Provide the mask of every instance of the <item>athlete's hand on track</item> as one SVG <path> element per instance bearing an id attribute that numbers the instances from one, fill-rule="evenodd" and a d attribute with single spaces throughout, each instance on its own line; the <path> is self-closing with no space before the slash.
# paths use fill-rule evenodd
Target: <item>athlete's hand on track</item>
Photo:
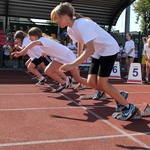
<path id="1" fill-rule="evenodd" d="M 19 52 L 13 52 L 10 54 L 14 57 L 18 57 L 21 56 L 21 53 Z"/>
<path id="2" fill-rule="evenodd" d="M 65 64 L 61 66 L 60 69 L 61 70 L 66 72 L 71 70 L 75 68 L 76 67 L 72 64 Z"/>

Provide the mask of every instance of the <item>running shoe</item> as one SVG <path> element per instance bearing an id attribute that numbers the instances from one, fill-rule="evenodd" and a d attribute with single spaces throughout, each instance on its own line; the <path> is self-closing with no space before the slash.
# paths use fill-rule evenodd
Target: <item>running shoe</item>
<path id="1" fill-rule="evenodd" d="M 145 84 L 149 84 L 149 79 L 145 77 Z"/>
<path id="2" fill-rule="evenodd" d="M 105 93 L 106 92 L 102 92 L 99 90 L 95 90 L 95 94 L 92 99 L 95 100 L 101 100 L 99 99 L 103 100 L 101 99 L 107 99 L 107 97 Z"/>
<path id="3" fill-rule="evenodd" d="M 130 103 L 129 104 L 129 108 L 125 107 L 123 109 L 121 114 L 117 116 L 117 119 L 120 120 L 127 120 L 131 118 L 133 116 L 134 116 L 138 109 L 137 107 Z"/>
<path id="4" fill-rule="evenodd" d="M 55 92 L 58 93 L 60 92 L 67 87 L 67 83 L 63 83 L 65 84 L 61 84 L 59 88 L 57 88 Z"/>
<path id="5" fill-rule="evenodd" d="M 123 107 L 124 108 L 121 104 L 116 101 L 116 107 L 115 112 L 111 115 L 115 118 L 118 118 L 116 117 L 122 113 L 122 111 Z M 128 98 L 128 92 L 124 91 L 120 91 L 120 93 L 125 99 L 126 101 Z"/>
<path id="6" fill-rule="evenodd" d="M 116 101 L 116 106 L 117 104 L 116 111 L 117 112 L 122 111 L 122 107 L 123 108 L 121 104 L 120 103 Z M 120 91 L 120 93 L 124 98 L 126 101 L 128 98 L 128 92 L 124 91 Z"/>
<path id="7" fill-rule="evenodd" d="M 44 79 L 40 81 L 40 80 L 35 84 L 37 85 L 44 85 L 47 80 L 46 79 L 45 77 Z"/>
<path id="8" fill-rule="evenodd" d="M 71 76 L 68 76 L 66 80 L 67 84 L 67 88 L 71 88 L 73 83 Z"/>

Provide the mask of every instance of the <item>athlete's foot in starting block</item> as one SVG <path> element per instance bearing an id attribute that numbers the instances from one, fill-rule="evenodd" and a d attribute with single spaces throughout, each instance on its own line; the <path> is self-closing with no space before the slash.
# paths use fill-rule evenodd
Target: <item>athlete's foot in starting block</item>
<path id="1" fill-rule="evenodd" d="M 150 104 L 149 104 L 145 102 L 143 102 L 141 106 L 140 106 L 138 111 L 137 112 L 131 119 L 131 120 L 140 119 L 143 117 L 149 117 L 150 115 Z"/>
<path id="2" fill-rule="evenodd" d="M 122 111 L 123 107 L 124 108 L 121 104 L 116 101 L 116 107 L 115 112 L 111 115 L 115 118 L 117 118 L 117 116 L 121 115 Z M 120 93 L 125 99 L 126 101 L 128 98 L 128 92 L 124 91 L 120 91 Z"/>
<path id="3" fill-rule="evenodd" d="M 141 119 L 143 117 L 149 117 L 150 115 L 150 105 L 148 103 L 144 102 L 142 104 L 137 110 L 135 114 L 132 114 L 134 115 L 129 118 L 131 120 Z M 120 111 L 113 113 L 113 115 L 111 115 L 115 118 L 116 118 L 122 114 L 122 111 Z M 116 113 L 116 115 L 114 114 Z"/>

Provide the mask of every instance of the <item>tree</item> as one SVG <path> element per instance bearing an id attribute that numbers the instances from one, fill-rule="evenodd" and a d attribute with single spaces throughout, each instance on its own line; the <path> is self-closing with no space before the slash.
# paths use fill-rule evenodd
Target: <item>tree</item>
<path id="1" fill-rule="evenodd" d="M 133 4 L 134 10 L 134 11 L 137 15 L 137 20 L 136 24 L 137 23 L 140 21 L 140 28 L 142 32 L 147 32 L 147 30 L 150 26 L 149 22 L 150 24 L 150 0 L 139 0 Z"/>

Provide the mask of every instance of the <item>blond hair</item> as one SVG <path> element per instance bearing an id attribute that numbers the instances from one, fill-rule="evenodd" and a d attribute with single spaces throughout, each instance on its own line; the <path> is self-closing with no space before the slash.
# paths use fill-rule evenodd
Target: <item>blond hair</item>
<path id="1" fill-rule="evenodd" d="M 150 38 L 148 38 L 147 41 L 147 43 L 150 43 Z"/>
<path id="2" fill-rule="evenodd" d="M 65 15 L 69 16 L 71 19 L 75 19 L 84 18 L 81 14 L 77 13 L 76 13 L 74 8 L 70 3 L 66 2 L 65 3 L 61 3 L 55 7 L 52 11 L 50 15 L 51 20 L 54 21 L 55 21 L 56 15 L 57 13 L 58 16 Z"/>

